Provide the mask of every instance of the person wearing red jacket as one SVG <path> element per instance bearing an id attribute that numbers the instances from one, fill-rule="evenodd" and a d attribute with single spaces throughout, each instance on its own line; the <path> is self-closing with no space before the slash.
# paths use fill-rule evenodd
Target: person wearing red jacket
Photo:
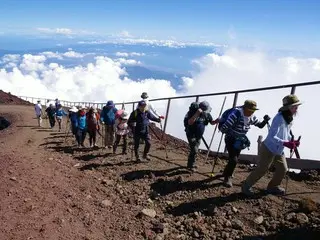
<path id="1" fill-rule="evenodd" d="M 89 135 L 89 139 L 90 147 L 97 147 L 96 142 L 96 138 L 97 132 L 99 129 L 99 124 L 100 116 L 95 107 L 92 106 L 89 110 L 87 114 L 87 124 L 88 128 L 87 130 Z"/>

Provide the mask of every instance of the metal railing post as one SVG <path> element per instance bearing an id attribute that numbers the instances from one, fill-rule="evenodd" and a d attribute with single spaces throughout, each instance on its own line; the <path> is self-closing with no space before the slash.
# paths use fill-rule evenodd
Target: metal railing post
<path id="1" fill-rule="evenodd" d="M 196 102 L 200 101 L 199 100 L 199 96 L 196 96 Z"/>
<path id="2" fill-rule="evenodd" d="M 166 112 L 165 120 L 164 125 L 163 132 L 166 133 L 166 130 L 168 119 L 169 112 L 171 100 L 170 97 L 168 100 Z"/>
<path id="3" fill-rule="evenodd" d="M 295 94 L 296 86 L 292 86 L 291 91 L 290 95 L 291 94 Z"/>

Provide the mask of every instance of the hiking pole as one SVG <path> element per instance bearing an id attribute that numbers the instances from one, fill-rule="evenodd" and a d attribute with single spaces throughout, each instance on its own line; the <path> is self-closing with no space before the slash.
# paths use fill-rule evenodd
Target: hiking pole
<path id="1" fill-rule="evenodd" d="M 211 140 L 209 146 L 207 154 L 205 159 L 205 163 L 207 161 L 210 151 L 213 140 L 218 126 L 218 124 L 216 124 Z M 220 110 L 219 117 L 219 119 L 221 115 L 224 107 L 225 103 L 227 97 L 225 95 L 223 103 Z"/>
<path id="2" fill-rule="evenodd" d="M 300 156 L 298 152 L 297 147 L 294 147 L 296 148 L 290 150 L 290 158 L 288 159 L 292 159 L 294 153 L 298 153 L 298 157 L 296 154 L 296 157 L 300 159 Z M 285 190 L 285 194 L 286 196 L 288 185 L 289 179 L 288 172 L 290 171 L 287 171 L 285 176 L 286 178 Z M 283 211 L 285 203 L 285 198 L 283 198 L 282 211 Z M 294 141 L 294 136 L 290 130 L 290 133 L 292 137 L 292 141 Z M 301 139 L 301 136 L 299 136 L 299 138 L 297 140 L 299 143 Z"/>
<path id="3" fill-rule="evenodd" d="M 210 177 L 214 177 L 214 170 L 217 163 L 219 153 L 223 137 L 224 134 L 222 133 L 219 143 L 217 152 L 215 157 L 214 162 L 210 175 Z"/>
<path id="4" fill-rule="evenodd" d="M 167 145 L 165 140 L 165 143 L 163 143 L 165 150 L 166 155 L 166 159 L 168 159 L 167 146 L 165 145 Z M 160 121 L 160 127 L 162 132 L 163 132 L 162 136 L 162 140 L 163 142 L 164 134 L 166 133 L 164 133 L 161 120 Z"/>

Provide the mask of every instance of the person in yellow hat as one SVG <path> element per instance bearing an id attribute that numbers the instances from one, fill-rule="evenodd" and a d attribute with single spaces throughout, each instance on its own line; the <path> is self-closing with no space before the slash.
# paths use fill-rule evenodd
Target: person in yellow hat
<path id="1" fill-rule="evenodd" d="M 250 142 L 246 135 L 249 130 L 251 125 L 258 126 L 256 127 L 262 128 L 266 125 L 270 118 L 268 115 L 265 115 L 263 121 L 259 121 L 257 117 L 253 113 L 258 110 L 256 101 L 250 100 L 246 100 L 242 106 L 231 109 L 223 124 L 221 124 L 220 131 L 225 134 L 225 142 L 227 150 L 229 155 L 229 159 L 223 173 L 224 177 L 224 185 L 227 187 L 232 187 L 232 181 L 231 179 L 238 161 L 239 156 L 241 151 L 242 150 L 250 146 Z"/>
<path id="2" fill-rule="evenodd" d="M 272 194 L 279 195 L 283 195 L 285 191 L 280 185 L 288 169 L 286 159 L 283 151 L 285 147 L 293 150 L 300 145 L 300 142 L 296 140 L 291 140 L 290 133 L 293 119 L 297 112 L 298 106 L 302 104 L 296 95 L 288 95 L 283 98 L 283 105 L 273 119 L 268 135 L 261 145 L 259 151 L 259 162 L 257 166 L 246 179 L 242 185 L 242 191 L 244 194 L 249 196 L 254 194 L 251 188 L 260 178 L 266 174 L 272 163 L 276 169 L 272 178 L 267 187 L 267 191 Z"/>

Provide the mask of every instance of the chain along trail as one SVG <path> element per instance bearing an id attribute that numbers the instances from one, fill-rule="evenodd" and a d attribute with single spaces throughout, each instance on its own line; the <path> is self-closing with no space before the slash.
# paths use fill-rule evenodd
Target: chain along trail
<path id="1" fill-rule="evenodd" d="M 235 186 L 231 189 L 224 188 L 220 178 L 207 178 L 213 165 L 204 161 L 205 155 L 198 157 L 199 172 L 191 174 L 185 169 L 188 150 L 186 143 L 166 135 L 166 145 L 167 155 L 162 142 L 153 137 L 153 143 L 150 154 L 151 161 L 139 163 L 131 162 L 130 151 L 125 155 L 118 154 L 113 155 L 110 150 L 102 148 L 93 149 L 85 148 L 79 149 L 74 147 L 75 143 L 70 132 L 65 142 L 65 131 L 58 132 L 57 125 L 53 130 L 49 129 L 45 119 L 42 128 L 37 127 L 33 106 L 11 105 L 0 105 L 0 115 L 8 119 L 13 124 L 0 132 L 0 191 L 1 195 L 0 202 L 0 239 L 119 239 L 242 239 L 246 237 L 269 236 L 279 239 L 293 239 L 292 236 L 302 236 L 306 239 L 312 239 L 319 234 L 320 222 L 319 202 L 320 198 L 320 178 L 299 181 L 291 180 L 288 185 L 286 200 L 282 209 L 283 198 L 262 193 L 254 198 L 246 198 L 240 194 L 240 184 L 248 174 L 248 166 L 239 164 L 234 182 Z M 271 176 L 271 172 L 257 184 L 257 188 L 263 189 Z M 215 172 L 219 172 L 225 166 L 225 161 L 218 159 Z M 64 130 L 67 122 L 64 118 L 62 126 Z M 161 131 L 155 127 L 157 134 L 161 137 Z"/>

